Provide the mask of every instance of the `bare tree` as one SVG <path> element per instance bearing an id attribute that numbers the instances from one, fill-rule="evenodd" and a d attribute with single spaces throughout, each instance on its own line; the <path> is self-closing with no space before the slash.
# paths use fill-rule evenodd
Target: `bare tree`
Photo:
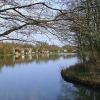
<path id="1" fill-rule="evenodd" d="M 0 40 L 15 40 L 31 42 L 35 42 L 34 38 L 35 34 L 39 33 L 44 34 L 48 36 L 47 33 L 50 33 L 55 36 L 60 40 L 63 41 L 67 41 L 67 43 L 76 44 L 83 55 L 84 51 L 89 50 L 92 56 L 94 57 L 95 55 L 95 53 L 100 54 L 100 50 L 99 46 L 100 40 L 100 33 L 99 35 L 100 29 L 100 4 L 99 0 L 89 0 L 91 1 L 85 0 L 60 0 L 50 0 L 52 1 L 46 0 L 48 2 L 34 2 L 30 0 L 23 0 L 19 1 L 15 0 L 1 0 L 0 3 Z"/>
<path id="2" fill-rule="evenodd" d="M 12 38 L 12 40 L 16 39 L 14 40 L 27 41 L 25 40 L 29 41 L 30 40 L 31 42 L 34 36 L 34 34 L 42 32 L 43 32 L 45 31 L 42 31 L 46 29 L 46 25 L 55 22 L 54 17 L 56 13 L 56 11 L 60 11 L 60 9 L 53 8 L 49 6 L 43 2 L 35 3 L 31 2 L 33 3 L 28 2 L 28 4 L 26 4 L 28 0 L 25 1 L 21 0 L 23 1 L 22 4 L 19 0 L 19 2 L 16 2 L 16 0 L 1 0 L 0 3 L 0 31 L 1 29 L 0 34 L 0 39 L 3 40 L 7 40 L 5 39 L 11 40 Z"/>
<path id="3" fill-rule="evenodd" d="M 47 33 L 50 33 L 55 36 L 60 40 L 66 40 L 71 43 L 71 42 L 74 38 L 73 37 L 74 34 L 69 31 L 69 27 L 73 20 L 71 13 L 77 9 L 76 5 L 74 1 L 76 1 L 76 0 L 69 2 L 69 0 L 67 0 L 67 3 L 63 3 L 62 0 L 51 0 L 49 3 L 49 0 L 45 3 L 46 2 L 35 2 L 37 3 L 30 1 L 32 0 L 22 0 L 17 2 L 17 0 L 1 0 L 0 3 L 0 8 L 1 6 L 0 13 L 0 27 L 1 31 L 0 36 L 0 40 L 14 40 L 25 41 L 30 42 L 31 41 L 35 42 L 34 37 L 35 34 L 39 33 L 44 34 L 48 36 Z M 63 17 L 61 18 L 62 15 L 66 16 L 65 18 Z M 55 6 L 52 5 L 56 4 L 55 5 Z M 70 6 L 65 6 L 68 5 Z M 71 8 L 72 6 L 72 10 Z"/>

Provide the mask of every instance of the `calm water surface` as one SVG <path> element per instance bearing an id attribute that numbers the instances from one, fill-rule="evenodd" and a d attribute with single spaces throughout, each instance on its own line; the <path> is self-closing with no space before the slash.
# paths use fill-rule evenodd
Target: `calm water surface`
<path id="1" fill-rule="evenodd" d="M 77 57 L 73 57 L 65 56 L 67 57 L 59 56 L 37 56 L 39 55 L 31 57 L 32 56 L 25 57 L 23 56 L 18 58 L 12 57 L 1 57 L 0 60 L 0 100 L 100 100 L 100 91 L 96 90 L 94 90 L 78 85 L 67 82 L 65 82 L 62 78 L 60 73 L 63 66 L 65 68 L 78 62 L 78 58 Z"/>

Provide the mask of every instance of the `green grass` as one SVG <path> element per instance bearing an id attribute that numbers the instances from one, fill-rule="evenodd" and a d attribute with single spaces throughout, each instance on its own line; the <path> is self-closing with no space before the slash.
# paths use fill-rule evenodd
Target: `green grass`
<path id="1" fill-rule="evenodd" d="M 73 66 L 70 66 L 70 67 L 66 69 L 62 69 L 61 74 L 64 79 L 68 81 L 68 80 L 73 82 L 77 82 L 83 84 L 96 87 L 100 87 L 100 64 L 94 64 L 96 65 L 92 64 L 84 64 L 80 63 L 82 64 L 77 64 Z"/>

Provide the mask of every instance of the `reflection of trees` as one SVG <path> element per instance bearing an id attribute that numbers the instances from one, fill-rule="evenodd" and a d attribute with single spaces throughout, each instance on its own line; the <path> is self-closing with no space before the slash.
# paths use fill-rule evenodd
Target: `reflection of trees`
<path id="1" fill-rule="evenodd" d="M 14 63 L 11 56 L 0 56 L 0 68 L 5 65 L 8 66 L 12 66 L 13 68 L 14 64 Z"/>
<path id="2" fill-rule="evenodd" d="M 45 55 L 36 55 L 30 56 L 32 55 L 27 56 L 23 56 L 25 55 L 16 57 L 14 56 L 0 56 L 0 68 L 1 70 L 3 66 L 10 67 L 14 67 L 15 64 L 19 64 L 23 63 L 27 64 L 33 62 L 33 61 L 37 63 L 37 64 L 40 63 L 45 62 L 46 63 L 51 60 L 51 61 L 55 61 L 59 58 L 61 57 L 65 58 L 74 57 L 72 56 L 68 56 L 64 57 L 66 56 L 54 55 L 47 55 L 43 54 Z"/>
<path id="3" fill-rule="evenodd" d="M 36 62 L 37 63 L 45 62 L 46 63 L 51 60 L 54 61 L 56 60 L 61 56 L 57 55 L 47 55 L 43 54 L 45 55 L 34 55 L 32 58 L 32 60 Z"/>
<path id="4" fill-rule="evenodd" d="M 61 80 L 61 92 L 57 99 L 58 100 L 99 100 L 100 98 L 100 91 L 98 90 L 93 90 L 89 88 L 79 85 L 70 83 L 68 82 L 64 82 L 66 81 Z"/>
<path id="5" fill-rule="evenodd" d="M 68 59 L 69 58 L 76 57 L 76 55 L 66 55 L 68 56 L 64 55 L 65 56 L 61 56 L 65 59 L 67 58 Z"/>
<path id="6" fill-rule="evenodd" d="M 20 58 L 20 57 L 14 59 L 12 56 L 0 56 L 0 71 L 4 66 L 7 67 L 14 67 L 15 64 L 18 64 L 25 63 L 25 61 L 22 61 Z M 28 62 L 29 64 L 29 61 Z"/>

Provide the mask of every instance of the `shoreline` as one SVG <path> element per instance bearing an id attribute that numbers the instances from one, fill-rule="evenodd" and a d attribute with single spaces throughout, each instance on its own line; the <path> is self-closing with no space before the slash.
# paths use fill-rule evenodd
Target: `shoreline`
<path id="1" fill-rule="evenodd" d="M 64 80 L 68 82 L 74 83 L 82 85 L 87 86 L 94 89 L 100 89 L 100 80 L 99 82 L 98 78 L 96 80 L 96 77 L 99 77 L 100 77 L 100 75 L 96 76 L 95 75 L 95 80 L 93 76 L 92 78 L 91 74 L 90 76 L 88 72 L 87 75 L 87 77 L 85 73 L 85 72 L 81 74 L 79 73 L 82 71 L 76 71 L 75 66 L 76 68 L 78 64 L 75 65 L 70 67 L 66 69 L 62 69 L 61 71 L 61 75 Z M 74 69 L 74 73 L 73 71 Z M 78 67 L 79 69 L 79 66 Z"/>

